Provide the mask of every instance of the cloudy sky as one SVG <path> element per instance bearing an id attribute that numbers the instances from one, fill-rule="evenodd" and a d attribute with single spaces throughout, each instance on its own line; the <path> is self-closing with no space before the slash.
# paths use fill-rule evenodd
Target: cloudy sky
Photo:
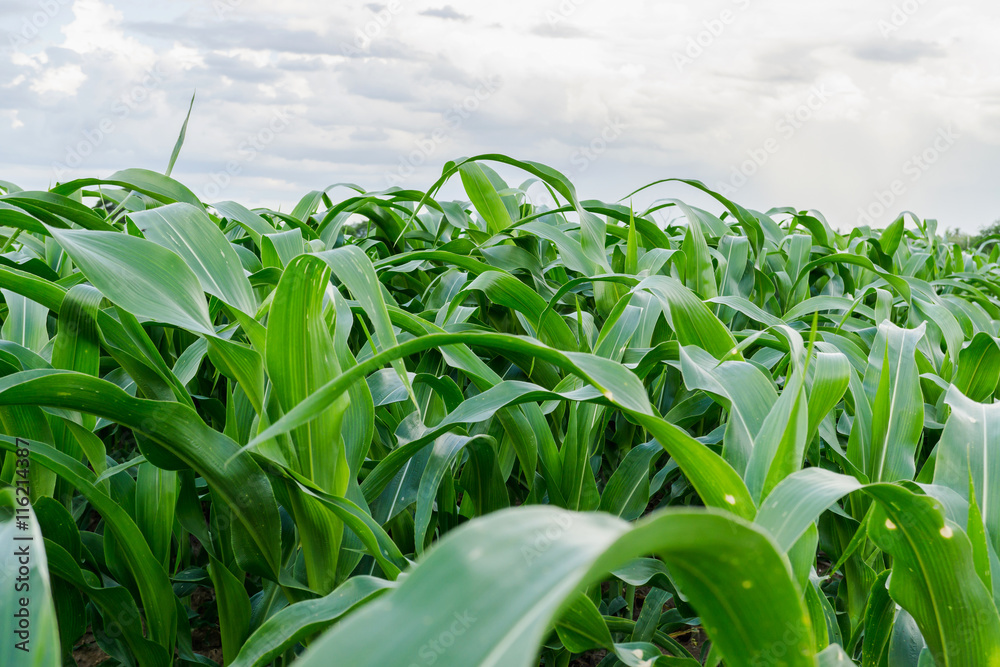
<path id="1" fill-rule="evenodd" d="M 229 199 L 287 210 L 305 192 L 346 180 L 376 191 L 394 185 L 427 188 L 447 160 L 488 151 L 548 163 L 573 178 L 583 198 L 617 200 L 647 182 L 666 177 L 699 178 L 749 207 L 789 206 L 820 210 L 842 231 L 861 222 L 884 226 L 902 209 L 939 219 L 941 226 L 975 230 L 1000 217 L 1000 41 L 1000 5 L 992 0 L 841 0 L 837 3 L 784 0 L 566 0 L 327 2 L 316 0 L 164 0 L 156 3 L 125 0 L 2 0 L 0 9 L 0 178 L 33 189 L 81 175 L 105 175 L 127 166 L 164 170 L 193 91 L 197 96 L 185 146 L 173 174 L 208 201 Z M 665 185 L 637 199 L 678 196 L 698 205 L 706 202 L 684 186 Z M 504 171 L 514 184 L 523 176 Z"/>

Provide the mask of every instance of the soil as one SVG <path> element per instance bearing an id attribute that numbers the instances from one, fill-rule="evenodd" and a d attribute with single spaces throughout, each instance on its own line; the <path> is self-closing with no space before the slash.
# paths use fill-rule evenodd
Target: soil
<path id="1" fill-rule="evenodd" d="M 702 653 L 708 638 L 703 629 L 699 626 L 672 633 L 670 637 L 674 639 L 693 655 L 699 661 L 703 658 Z M 595 667 L 608 655 L 606 650 L 601 649 L 588 652 L 574 658 L 570 663 L 569 667 Z M 647 595 L 650 590 L 650 586 L 636 587 L 636 589 L 632 620 L 637 620 Z M 668 602 L 663 611 L 671 609 L 674 603 Z M 608 585 L 606 581 L 602 586 L 606 595 L 608 591 Z"/>
<path id="2" fill-rule="evenodd" d="M 206 625 L 192 629 L 192 641 L 193 649 L 196 654 L 203 655 L 219 664 L 223 664 L 223 659 L 219 629 L 214 625 Z M 95 667 L 104 663 L 111 659 L 97 644 L 92 633 L 89 629 L 73 649 L 73 657 L 79 667 Z M 215 596 L 211 588 L 199 587 L 192 594 L 190 600 L 192 606 L 196 612 L 204 605 L 214 605 Z"/>
<path id="3" fill-rule="evenodd" d="M 78 643 L 74 648 L 73 655 L 78 667 L 94 667 L 103 663 L 110 659 L 98 646 L 95 641 L 93 634 L 88 630 Z"/>

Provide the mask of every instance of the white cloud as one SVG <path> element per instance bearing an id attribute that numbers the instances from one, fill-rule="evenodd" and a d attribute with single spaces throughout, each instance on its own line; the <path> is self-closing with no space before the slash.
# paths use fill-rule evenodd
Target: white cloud
<path id="1" fill-rule="evenodd" d="M 670 1 L 516 0 L 496 4 L 472 0 L 328 3 L 317 0 L 219 0 L 229 8 L 220 15 L 205 1 L 75 0 L 59 35 L 37 36 L 28 55 L 16 52 L 0 68 L 0 112 L 20 123 L 16 142 L 30 137 L 50 150 L 20 150 L 24 173 L 32 175 L 100 119 L 154 67 L 164 74 L 148 101 L 139 103 L 81 168 L 82 173 L 132 166 L 162 168 L 194 88 L 199 96 L 176 175 L 197 182 L 235 156 L 240 142 L 283 104 L 299 108 L 291 125 L 235 178 L 226 196 L 264 205 L 293 204 L 298 193 L 344 180 L 379 189 L 408 152 L 446 122 L 455 106 L 473 94 L 483 76 L 501 75 L 502 85 L 441 139 L 405 183 L 427 187 L 447 159 L 491 150 L 548 163 L 578 181 L 581 196 L 615 199 L 641 184 L 670 175 L 720 182 L 772 137 L 779 147 L 733 197 L 761 211 L 777 204 L 822 210 L 842 229 L 855 223 L 857 210 L 945 125 L 961 127 L 961 139 L 896 204 L 951 226 L 978 227 L 1000 216 L 1000 194 L 989 179 L 1000 156 L 1000 49 L 994 37 L 1000 26 L 1000 9 L 989 0 L 960 0 L 946 5 L 926 3 L 884 37 L 878 22 L 892 19 L 892 6 L 854 0 L 832 4 L 749 0 Z M 574 166 L 573 154 L 594 140 L 617 117 L 625 128 L 584 171 Z M 835 91 L 823 104 L 808 106 L 816 87 Z M 74 96 L 74 107 L 52 108 L 53 95 Z M 797 113 L 806 118 L 789 132 L 781 121 Z M 10 138 L 14 128 L 0 127 L 0 142 Z M 692 60 L 679 70 L 677 53 Z M 688 190 L 669 193 L 696 199 Z"/>
<path id="2" fill-rule="evenodd" d="M 45 95 L 51 93 L 67 96 L 74 96 L 87 78 L 79 65 L 71 64 L 58 67 L 46 68 L 39 74 L 32 77 L 30 89 L 39 95 Z"/>
<path id="3" fill-rule="evenodd" d="M 10 129 L 17 129 L 23 127 L 24 123 L 19 119 L 19 112 L 16 110 L 11 110 L 4 112 L 3 116 L 4 115 L 10 119 Z"/>
<path id="4" fill-rule="evenodd" d="M 263 68 L 272 63 L 272 55 L 270 51 L 266 50 L 257 50 L 246 48 L 232 48 L 234 49 L 220 50 L 215 54 L 222 56 L 239 60 L 258 68 Z"/>
<path id="5" fill-rule="evenodd" d="M 206 67 L 204 55 L 200 53 L 198 49 L 186 46 L 179 42 L 175 42 L 173 46 L 166 56 L 166 60 L 182 71 L 188 71 L 192 69 Z"/>
<path id="6" fill-rule="evenodd" d="M 35 70 L 39 69 L 48 62 L 48 56 L 43 52 L 31 55 L 19 51 L 15 51 L 10 54 L 10 60 L 11 64 L 21 67 L 27 67 Z"/>
<path id="7" fill-rule="evenodd" d="M 73 7 L 74 20 L 62 28 L 64 39 L 61 46 L 82 55 L 113 56 L 120 63 L 127 63 L 132 67 L 139 70 L 151 67 L 156 59 L 155 50 L 137 39 L 126 35 L 121 26 L 123 15 L 114 5 L 97 0 L 75 0 Z"/>

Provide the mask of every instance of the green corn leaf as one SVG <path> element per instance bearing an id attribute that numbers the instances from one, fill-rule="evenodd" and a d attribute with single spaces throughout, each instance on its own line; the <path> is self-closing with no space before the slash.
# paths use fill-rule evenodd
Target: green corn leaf
<path id="1" fill-rule="evenodd" d="M 945 519 L 942 506 L 933 498 L 916 495 L 897 486 L 879 485 L 868 491 L 881 501 L 872 517 L 871 534 L 873 541 L 893 557 L 895 562 L 889 591 L 894 600 L 912 615 L 920 629 L 936 665 L 940 667 L 1000 665 L 1000 618 L 990 593 L 975 573 L 969 539 L 961 529 Z"/>
<path id="2" fill-rule="evenodd" d="M 302 640 L 325 629 L 356 608 L 394 588 L 392 582 L 366 576 L 358 576 L 352 578 L 327 596 L 290 605 L 277 613 L 262 624 L 247 640 L 234 660 L 228 664 L 232 667 L 254 667 L 267 664 Z"/>
<path id="3" fill-rule="evenodd" d="M 751 363 L 731 360 L 720 363 L 702 348 L 695 346 L 681 346 L 680 351 L 681 370 L 687 387 L 705 391 L 728 410 L 729 417 L 724 438 L 724 457 L 739 472 L 743 473 L 754 449 L 754 441 L 778 397 L 772 380 Z"/>
<path id="4" fill-rule="evenodd" d="M 674 330 L 681 345 L 694 345 L 704 349 L 717 359 L 723 360 L 730 355 L 736 347 L 736 342 L 732 335 L 711 311 L 696 295 L 674 279 L 663 276 L 652 276 L 643 280 L 635 289 L 648 290 L 659 299 L 668 322 Z"/>
<path id="5" fill-rule="evenodd" d="M 40 667 L 56 666 L 61 664 L 59 636 L 46 557 L 45 543 L 35 515 L 27 501 L 27 495 L 12 488 L 0 489 L 0 544 L 4 545 L 1 558 L 0 581 L 4 591 L 0 598 L 0 612 L 7 627 L 6 636 L 0 646 L 0 658 L 4 665 Z M 32 452 L 24 456 L 23 445 L 7 449 L 19 458 L 32 459 Z"/>
<path id="6" fill-rule="evenodd" d="M 51 192 L 22 191 L 15 194 L 0 197 L 0 202 L 18 207 L 48 225 L 60 228 L 69 228 L 67 221 L 86 229 L 102 231 L 112 231 L 113 227 L 92 209 L 73 199 Z M 21 228 L 45 234 L 44 228 L 39 228 L 32 225 L 27 225 Z"/>
<path id="7" fill-rule="evenodd" d="M 219 612 L 219 620 L 224 658 L 231 662 L 244 645 L 249 632 L 251 609 L 250 601 L 242 582 L 238 579 L 218 560 L 210 556 L 208 571 L 214 585 Z"/>
<path id="8" fill-rule="evenodd" d="M 814 665 L 809 645 L 813 632 L 788 566 L 765 536 L 739 521 L 720 514 L 687 510 L 668 511 L 632 527 L 622 521 L 597 514 L 576 514 L 541 508 L 522 508 L 490 516 L 448 536 L 394 591 L 367 605 L 311 646 L 301 659 L 302 665 L 324 664 L 329 651 L 336 650 L 341 660 L 389 664 L 431 656 L 451 664 L 523 666 L 531 665 L 544 631 L 576 591 L 605 572 L 642 553 L 660 553 L 692 603 L 697 605 L 709 633 L 731 665 L 750 665 L 774 655 L 775 665 Z M 372 632 L 386 622 L 398 629 L 393 642 L 378 642 Z M 431 607 L 425 603 L 432 590 L 437 603 Z M 753 616 L 753 609 L 767 608 L 769 614 Z M 499 607 L 491 601 L 504 594 L 505 604 Z M 782 656 L 771 652 L 780 645 Z"/>
<path id="9" fill-rule="evenodd" d="M 77 489 L 103 517 L 120 549 L 126 564 L 134 577 L 141 596 L 151 639 L 164 648 L 172 648 L 177 625 L 176 610 L 173 600 L 173 594 L 165 571 L 150 550 L 140 531 L 126 511 L 95 485 L 95 476 L 85 466 L 43 443 L 28 442 L 33 464 L 46 467 Z M 3 438 L 0 442 L 1 447 L 9 452 L 18 450 L 13 439 Z"/>
<path id="10" fill-rule="evenodd" d="M 199 279 L 203 290 L 244 313 L 253 315 L 258 307 L 249 281 L 244 274 L 236 252 L 216 225 L 202 209 L 185 203 L 179 203 L 131 214 L 129 217 L 147 239 L 160 245 L 180 256 Z"/>
<path id="11" fill-rule="evenodd" d="M 107 179 L 87 178 L 77 179 L 57 186 L 51 190 L 57 194 L 70 195 L 89 185 L 112 185 L 144 194 L 156 200 L 166 204 L 177 202 L 184 202 L 197 206 L 202 205 L 197 197 L 185 186 L 167 176 L 145 169 L 132 168 L 113 173 Z"/>
<path id="12" fill-rule="evenodd" d="M 341 395 L 352 383 L 391 360 L 434 347 L 458 343 L 485 345 L 518 351 L 551 362 L 584 379 L 608 400 L 631 416 L 647 429 L 678 462 L 682 469 L 690 478 L 706 504 L 733 510 L 745 518 L 752 518 L 755 512 L 754 504 L 746 487 L 735 471 L 718 456 L 698 443 L 683 431 L 655 415 L 637 378 L 617 363 L 582 353 L 563 353 L 530 340 L 499 334 L 435 334 L 401 344 L 364 362 L 325 385 L 248 443 L 249 448 L 309 421 L 332 400 Z"/>
<path id="13" fill-rule="evenodd" d="M 874 411 L 872 440 L 868 443 L 861 441 L 859 455 L 864 463 L 863 470 L 872 481 L 892 481 L 912 478 L 915 472 L 914 454 L 922 428 L 924 410 L 918 379 L 915 357 L 917 344 L 924 333 L 923 327 L 913 330 L 904 330 L 887 322 L 879 326 L 879 333 L 873 346 L 864 380 L 865 389 Z"/>
<path id="14" fill-rule="evenodd" d="M 978 403 L 965 396 L 956 386 L 951 386 L 945 396 L 945 402 L 952 410 L 939 442 L 934 475 L 934 483 L 948 487 L 969 501 L 971 479 L 982 522 L 986 526 L 994 551 L 1000 551 L 1000 491 L 995 482 L 1000 476 L 1000 454 L 995 447 L 1000 429 L 1000 404 L 986 404 Z"/>
<path id="15" fill-rule="evenodd" d="M 18 344 L 35 352 L 40 352 L 49 341 L 46 324 L 48 313 L 48 308 L 17 293 L 7 290 L 0 290 L 7 305 L 7 318 L 4 320 L 0 334 L 4 339 Z"/>
<path id="16" fill-rule="evenodd" d="M 47 539 L 45 545 L 50 573 L 58 579 L 75 587 L 91 601 L 103 616 L 105 631 L 110 635 L 120 635 L 123 641 L 142 667 L 160 667 L 168 664 L 168 655 L 164 647 L 151 641 L 143 636 L 142 619 L 138 606 L 125 588 L 120 586 L 99 587 L 96 575 L 81 569 L 76 559 L 61 546 Z"/>
<path id="17" fill-rule="evenodd" d="M 975 402 L 983 402 L 993 395 L 1000 380 L 1000 346 L 994 337 L 983 332 L 978 332 L 960 353 L 954 383 L 958 390 Z"/>
<path id="18" fill-rule="evenodd" d="M 280 522 L 270 483 L 249 455 L 241 454 L 235 442 L 205 425 L 193 410 L 178 403 L 136 399 L 109 382 L 77 373 L 54 371 L 26 371 L 0 379 L 0 404 L 13 405 L 33 403 L 83 412 L 106 418 L 138 431 L 146 436 L 148 444 L 156 446 L 145 451 L 148 460 L 161 462 L 161 466 L 170 469 L 174 462 L 193 468 L 207 480 L 213 491 L 223 498 L 248 534 L 256 552 L 249 556 L 256 563 L 247 563 L 263 573 L 276 573 L 280 543 Z"/>
<path id="19" fill-rule="evenodd" d="M 510 227 L 513 223 L 510 213 L 504 203 L 491 180 L 490 176 L 495 174 L 485 166 L 475 162 L 469 162 L 460 166 L 459 171 L 463 185 L 474 206 L 487 222 L 488 230 L 491 234 L 496 234 Z"/>
<path id="20" fill-rule="evenodd" d="M 184 142 L 188 125 L 195 100 L 195 93 L 193 93 L 185 119 L 183 123 L 177 140 L 174 147 L 166 170 L 165 175 L 169 177 L 172 171 Z"/>
<path id="21" fill-rule="evenodd" d="M 52 234 L 95 288 L 110 300 L 139 318 L 169 324 L 207 335 L 215 335 L 202 289 L 197 277 L 178 255 L 152 242 L 120 233 L 84 231 L 60 231 L 52 229 Z"/>

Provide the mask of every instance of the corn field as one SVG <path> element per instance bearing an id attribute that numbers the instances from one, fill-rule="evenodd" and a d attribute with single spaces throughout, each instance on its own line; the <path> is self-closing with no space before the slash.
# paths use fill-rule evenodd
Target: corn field
<path id="1" fill-rule="evenodd" d="M 937 234 L 937 222 L 906 213 L 885 229 L 838 232 L 816 210 L 750 210 L 694 181 L 657 181 L 614 203 L 582 199 L 566 176 L 545 165 L 493 154 L 449 162 L 428 190 L 369 191 L 345 184 L 306 194 L 290 212 L 202 200 L 170 175 L 136 168 L 29 192 L 0 181 L 0 288 L 3 298 L 0 350 L 0 665 L 71 665 L 85 636 L 109 665 L 359 666 L 898 667 L 987 667 L 1000 665 L 1000 269 L 997 243 L 964 249 Z M 721 215 L 669 198 L 640 211 L 629 203 L 638 192 L 710 196 Z M 444 186 L 463 188 L 465 200 L 443 201 Z M 496 170 L 519 174 L 521 184 L 506 183 Z"/>

